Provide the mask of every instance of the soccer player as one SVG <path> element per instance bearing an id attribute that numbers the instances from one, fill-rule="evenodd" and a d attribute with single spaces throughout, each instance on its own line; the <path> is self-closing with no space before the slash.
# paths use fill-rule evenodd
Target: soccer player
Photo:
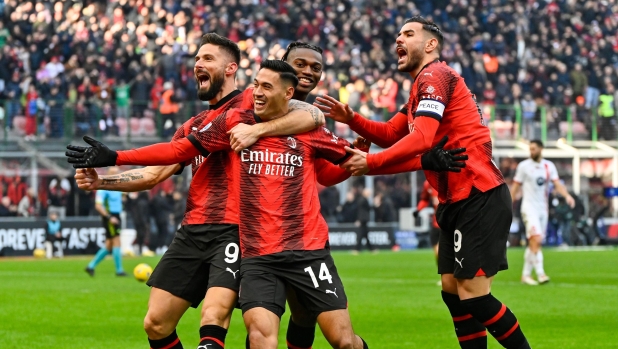
<path id="1" fill-rule="evenodd" d="M 521 214 L 525 225 L 528 244 L 524 254 L 524 263 L 522 275 L 522 283 L 532 285 L 544 284 L 550 281 L 544 270 L 543 257 L 541 249 L 542 243 L 545 236 L 548 222 L 548 207 L 549 183 L 553 182 L 557 192 L 565 198 L 566 202 L 572 209 L 575 205 L 575 201 L 560 181 L 555 165 L 550 161 L 542 158 L 543 143 L 539 140 L 531 140 L 530 145 L 530 158 L 519 163 L 517 167 L 511 190 L 511 195 L 514 199 L 518 194 L 520 187 L 522 188 L 522 197 Z M 531 275 L 533 267 L 535 269 L 537 280 L 532 279 Z"/>
<path id="2" fill-rule="evenodd" d="M 262 138 L 248 150 L 230 154 L 233 158 L 228 167 L 238 186 L 240 222 L 240 246 L 245 267 L 241 264 L 241 288 L 240 301 L 252 346 L 276 348 L 279 320 L 285 308 L 285 283 L 294 287 L 300 302 L 315 314 L 325 336 L 334 348 L 362 348 L 367 346 L 352 330 L 342 283 L 337 274 L 328 249 L 328 227 L 318 211 L 314 162 L 316 155 L 333 162 L 344 161 L 347 157 L 345 150 L 349 143 L 337 137 L 324 128 L 300 135 Z M 116 163 L 141 165 L 174 163 L 194 157 L 201 153 L 206 156 L 213 152 L 231 149 L 226 133 L 237 124 L 242 122 L 251 124 L 280 117 L 287 112 L 288 104 L 298 80 L 293 69 L 286 63 L 279 61 L 264 61 L 256 79 L 254 93 L 254 111 L 235 109 L 201 126 L 186 138 L 129 151 L 113 152 L 99 142 L 90 148 L 70 147 L 75 151 L 67 152 L 68 160 L 76 167 L 108 166 Z M 316 272 L 322 285 L 317 281 Z"/>
<path id="3" fill-rule="evenodd" d="M 414 80 L 409 100 L 405 107 L 386 123 L 376 122 L 362 118 L 346 105 L 328 96 L 316 99 L 326 115 L 338 121 L 348 123 L 352 129 L 368 140 L 388 149 L 377 154 L 366 154 L 355 149 L 350 150 L 354 155 L 344 166 L 356 176 L 416 157 L 428 150 L 445 135 L 449 135 L 448 145 L 465 147 L 469 158 L 467 165 L 460 173 L 441 173 L 425 170 L 426 176 L 432 187 L 437 190 L 440 203 L 437 213 L 438 222 L 441 228 L 438 271 L 442 276 L 442 297 L 452 316 L 460 346 L 464 348 L 487 348 L 486 329 L 506 348 L 530 348 L 514 314 L 490 293 L 493 277 L 501 270 L 507 269 L 506 244 L 512 219 L 512 204 L 510 194 L 503 177 L 493 160 L 490 133 L 474 97 L 460 75 L 439 59 L 444 36 L 437 25 L 418 15 L 405 21 L 396 39 L 396 47 L 398 70 L 409 73 Z"/>
<path id="4" fill-rule="evenodd" d="M 94 276 L 95 272 L 95 267 L 110 253 L 112 254 L 116 270 L 116 276 L 126 276 L 122 266 L 122 258 L 120 248 L 120 214 L 122 211 L 122 193 L 117 191 L 97 190 L 96 194 L 95 209 L 101 216 L 106 233 L 105 247 L 101 248 L 96 254 L 92 261 L 88 265 L 85 270 L 90 276 Z M 116 167 L 111 167 L 108 171 L 108 175 L 116 175 L 120 170 Z"/>
<path id="5" fill-rule="evenodd" d="M 78 169 L 75 177 L 79 188 L 86 190 L 103 189 L 126 191 L 138 191 L 150 189 L 191 163 L 193 177 L 187 199 L 187 206 L 182 226 L 147 283 L 151 288 L 148 311 L 144 321 L 151 348 L 182 348 L 175 329 L 180 319 L 189 307 L 197 308 L 203 298 L 200 334 L 201 345 L 211 344 L 209 348 L 215 349 L 223 346 L 232 311 L 236 303 L 239 280 L 237 273 L 239 267 L 238 228 L 238 216 L 237 203 L 228 194 L 228 176 L 224 169 L 230 158 L 222 151 L 206 158 L 199 154 L 188 161 L 168 166 L 152 166 L 129 171 L 114 176 L 99 176 L 94 169 Z M 232 108 L 252 108 L 253 102 L 251 90 L 241 92 L 236 89 L 234 80 L 240 59 L 240 51 L 235 43 L 214 33 L 203 35 L 194 70 L 200 100 L 209 101 L 209 109 L 185 122 L 174 135 L 174 141 L 186 137 L 206 120 L 211 120 Z M 260 135 L 292 134 L 308 131 L 323 123 L 323 116 L 317 108 L 297 101 L 290 101 L 290 113 L 282 118 L 261 124 Z"/>
<path id="6" fill-rule="evenodd" d="M 415 218 L 418 217 L 418 213 L 425 208 L 430 206 L 434 208 L 434 213 L 432 216 L 432 221 L 430 231 L 430 242 L 433 249 L 436 262 L 438 262 L 439 240 L 440 232 L 440 228 L 437 222 L 436 215 L 439 202 L 438 197 L 437 191 L 433 189 L 427 180 L 424 181 L 422 191 L 420 195 L 420 199 L 417 205 L 417 209 L 414 213 Z M 441 286 L 441 280 L 437 284 Z"/>

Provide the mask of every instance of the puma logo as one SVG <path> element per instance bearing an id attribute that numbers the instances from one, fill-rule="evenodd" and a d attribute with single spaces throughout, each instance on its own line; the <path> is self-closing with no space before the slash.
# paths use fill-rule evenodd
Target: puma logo
<path id="1" fill-rule="evenodd" d="M 338 299 L 338 295 L 336 293 L 336 289 L 335 287 L 334 291 L 333 291 L 326 289 L 325 292 L 326 294 L 330 294 L 328 293 L 335 295 Z"/>
<path id="2" fill-rule="evenodd" d="M 236 273 L 240 270 L 238 270 L 235 272 L 228 267 L 227 269 L 226 267 L 226 271 L 228 271 L 233 274 L 235 280 L 236 278 Z"/>
<path id="3" fill-rule="evenodd" d="M 197 348 L 198 349 L 208 349 L 208 345 L 209 346 L 213 344 L 207 344 L 203 345 L 199 345 Z"/>
<path id="4" fill-rule="evenodd" d="M 461 259 L 461 261 L 456 258 L 455 257 L 455 261 L 459 264 L 461 268 L 463 268 L 462 263 L 464 258 Z"/>

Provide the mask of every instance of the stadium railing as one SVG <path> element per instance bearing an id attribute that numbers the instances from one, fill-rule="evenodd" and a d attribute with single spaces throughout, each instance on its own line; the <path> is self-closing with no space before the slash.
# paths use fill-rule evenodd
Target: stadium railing
<path id="1" fill-rule="evenodd" d="M 7 100 L 0 102 L 3 108 L 0 112 L 0 121 L 3 131 L 0 135 L 5 142 L 25 137 L 29 127 L 32 134 L 38 140 L 42 139 L 73 140 L 87 134 L 99 138 L 117 140 L 130 143 L 133 139 L 144 140 L 170 139 L 179 124 L 205 109 L 207 105 L 200 101 L 185 101 L 181 103 L 173 125 L 166 121 L 171 118 L 161 114 L 151 101 L 130 100 L 129 105 L 122 107 L 113 102 L 93 100 L 87 103 L 73 102 L 58 102 L 50 107 L 50 102 L 45 102 L 43 107 L 38 108 L 32 121 L 25 116 L 25 103 Z M 607 138 L 608 132 L 599 132 L 600 121 L 595 108 L 588 110 L 576 105 L 539 105 L 533 123 L 533 136 L 527 134 L 525 138 L 537 138 L 546 142 L 564 138 L 569 144 L 575 141 L 598 141 L 603 134 Z M 522 138 L 523 133 L 522 120 L 522 111 L 518 104 L 508 105 L 480 104 L 481 110 L 494 139 L 503 140 L 518 140 Z M 338 130 L 338 126 L 330 125 L 344 137 L 353 136 L 349 130 Z M 390 117 L 390 113 L 379 110 L 374 114 L 381 116 L 384 121 Z M 609 133 L 612 139 L 603 139 L 609 141 L 618 141 L 618 132 L 614 131 Z M 32 122 L 36 123 L 34 131 Z"/>

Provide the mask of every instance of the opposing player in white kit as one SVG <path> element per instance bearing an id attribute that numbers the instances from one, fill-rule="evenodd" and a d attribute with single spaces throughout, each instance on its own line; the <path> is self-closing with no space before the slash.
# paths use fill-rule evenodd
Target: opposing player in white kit
<path id="1" fill-rule="evenodd" d="M 522 284 L 535 285 L 547 283 L 550 279 L 545 273 L 543 263 L 543 257 L 541 246 L 546 232 L 548 221 L 548 207 L 549 181 L 553 182 L 557 192 L 565 198 L 568 205 L 573 209 L 575 202 L 559 179 L 555 165 L 550 161 L 542 158 L 543 143 L 539 140 L 531 140 L 530 145 L 530 158 L 523 161 L 518 164 L 511 191 L 511 196 L 515 198 L 521 185 L 523 191 L 522 195 L 521 214 L 525 225 L 528 244 L 524 256 L 524 265 L 522 275 Z M 531 277 L 532 268 L 536 271 L 538 282 Z"/>

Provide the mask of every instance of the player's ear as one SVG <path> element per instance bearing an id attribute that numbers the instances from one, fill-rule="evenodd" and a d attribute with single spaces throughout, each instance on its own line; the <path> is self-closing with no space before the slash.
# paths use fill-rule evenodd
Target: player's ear
<path id="1" fill-rule="evenodd" d="M 238 69 L 238 67 L 237 63 L 233 62 L 231 62 L 227 64 L 225 71 L 225 73 L 227 76 L 234 75 Z"/>
<path id="2" fill-rule="evenodd" d="M 293 86 L 287 86 L 286 89 L 286 100 L 291 100 L 294 94 L 295 89 L 294 88 Z"/>
<path id="3" fill-rule="evenodd" d="M 438 45 L 439 43 L 438 39 L 434 37 L 430 37 L 430 38 L 426 43 L 425 49 L 427 53 L 430 53 L 438 49 Z"/>

